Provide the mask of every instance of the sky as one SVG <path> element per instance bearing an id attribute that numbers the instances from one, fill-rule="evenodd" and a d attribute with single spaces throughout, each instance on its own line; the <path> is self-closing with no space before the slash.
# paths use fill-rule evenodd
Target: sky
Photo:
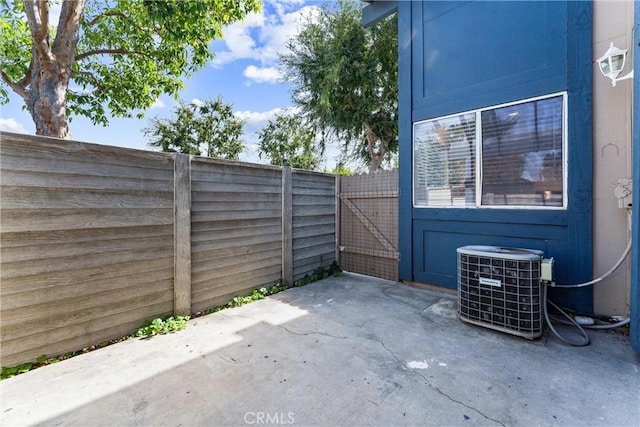
<path id="1" fill-rule="evenodd" d="M 223 39 L 212 43 L 210 47 L 216 56 L 209 64 L 191 78 L 184 81 L 185 86 L 179 98 L 186 103 L 195 102 L 222 97 L 225 102 L 232 104 L 236 115 L 246 120 L 244 129 L 245 148 L 240 160 L 259 163 L 268 163 L 267 159 L 259 159 L 257 149 L 257 134 L 278 111 L 291 106 L 290 92 L 292 87 L 281 80 L 277 54 L 284 52 L 286 42 L 297 34 L 306 16 L 312 18 L 325 1 L 317 0 L 264 0 L 262 13 L 251 13 L 244 22 L 233 24 L 225 28 Z M 171 110 L 178 102 L 171 97 L 162 95 L 145 114 L 145 118 L 141 120 L 136 119 L 110 118 L 108 127 L 93 125 L 90 120 L 80 116 L 73 117 L 70 127 L 73 140 L 147 150 L 151 150 L 142 129 L 148 126 L 151 117 L 171 117 Z M 10 97 L 9 103 L 0 107 L 0 130 L 31 134 L 36 133 L 31 117 L 24 109 L 22 99 L 8 90 Z M 325 167 L 331 168 L 335 165 L 338 149 L 328 145 L 325 156 Z M 53 10 L 51 22 L 55 22 L 56 11 Z"/>

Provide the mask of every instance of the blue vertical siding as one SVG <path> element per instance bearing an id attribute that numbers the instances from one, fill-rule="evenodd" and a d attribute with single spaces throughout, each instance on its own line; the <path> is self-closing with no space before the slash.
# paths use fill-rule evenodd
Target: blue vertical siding
<path id="1" fill-rule="evenodd" d="M 592 2 L 568 1 L 567 80 L 567 87 L 569 94 L 568 123 L 569 131 L 569 171 L 568 192 L 569 196 L 568 225 L 568 261 L 565 267 L 568 283 L 588 282 L 593 277 L 592 246 L 592 198 L 593 190 L 592 181 L 593 147 L 592 138 L 592 74 L 593 70 L 592 55 Z M 581 309 L 586 312 L 593 312 L 593 288 L 589 287 L 575 290 L 550 293 L 561 303 Z"/>
<path id="2" fill-rule="evenodd" d="M 567 71 L 567 4 L 561 1 L 541 2 L 476 1 L 472 2 L 429 1 L 425 2 L 413 2 L 414 30 L 422 36 L 414 38 L 413 51 L 413 121 L 514 101 L 536 95 L 558 92 L 566 89 Z"/>
<path id="3" fill-rule="evenodd" d="M 398 106 L 399 114 L 399 210 L 399 264 L 398 273 L 400 281 L 413 281 L 412 266 L 412 171 L 412 126 L 411 113 L 412 99 L 411 45 L 416 42 L 412 28 L 411 2 L 401 1 L 398 4 L 398 28 L 399 34 L 398 38 L 399 70 L 399 102 Z"/>

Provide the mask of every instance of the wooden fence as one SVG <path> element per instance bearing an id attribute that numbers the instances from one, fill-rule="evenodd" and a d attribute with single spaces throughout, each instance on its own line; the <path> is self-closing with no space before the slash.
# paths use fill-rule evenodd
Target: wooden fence
<path id="1" fill-rule="evenodd" d="M 297 280 L 309 272 L 323 266 L 330 265 L 336 257 L 336 178 L 332 175 L 322 174 L 311 172 L 294 170 L 292 182 L 292 212 L 291 221 L 284 221 L 292 226 L 292 278 L 287 281 Z"/>
<path id="2" fill-rule="evenodd" d="M 0 364 L 7 366 L 31 360 L 43 354 L 55 355 L 128 334 L 150 318 L 173 314 L 186 314 L 228 301 L 232 297 L 283 279 L 292 281 L 320 267 L 328 267 L 335 259 L 335 177 L 331 175 L 172 154 L 150 152 L 8 133 L 0 134 Z"/>
<path id="3" fill-rule="evenodd" d="M 343 176 L 339 178 L 339 234 L 340 265 L 343 270 L 393 280 L 398 280 L 398 170 L 352 176 Z"/>

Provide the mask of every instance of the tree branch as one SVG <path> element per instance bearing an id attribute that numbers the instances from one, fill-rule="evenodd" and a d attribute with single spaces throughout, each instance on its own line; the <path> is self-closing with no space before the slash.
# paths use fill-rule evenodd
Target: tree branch
<path id="1" fill-rule="evenodd" d="M 83 75 L 89 77 L 92 81 L 94 86 L 100 91 L 104 91 L 105 88 L 98 79 L 92 72 L 86 71 L 74 71 L 71 76 L 78 75 Z"/>
<path id="2" fill-rule="evenodd" d="M 31 78 L 32 68 L 33 62 L 31 61 L 27 70 L 23 78 L 18 81 L 17 84 L 24 88 L 26 88 L 31 82 Z"/>
<path id="3" fill-rule="evenodd" d="M 93 26 L 100 22 L 100 21 L 106 17 L 114 16 L 116 17 L 120 17 L 124 19 L 131 20 L 128 16 L 121 12 L 115 11 L 105 11 L 105 12 L 96 16 L 95 18 L 88 22 L 88 26 Z"/>
<path id="4" fill-rule="evenodd" d="M 0 66 L 0 75 L 3 81 L 15 92 L 22 97 L 25 101 L 29 98 L 25 87 L 20 84 L 26 77 L 22 79 L 17 83 L 12 81 L 2 68 Z"/>
<path id="5" fill-rule="evenodd" d="M 111 54 L 134 55 L 139 55 L 148 57 L 153 59 L 151 56 L 143 52 L 131 51 L 121 48 L 117 48 L 115 49 L 98 49 L 92 50 L 75 55 L 76 62 L 77 61 L 84 59 L 88 57 L 93 56 L 105 54 Z"/>
<path id="6" fill-rule="evenodd" d="M 48 41 L 48 12 L 46 0 L 29 1 L 25 0 L 24 3 L 25 13 L 29 26 L 35 52 L 38 58 L 41 62 L 54 60 Z"/>
<path id="7" fill-rule="evenodd" d="M 49 18 L 48 20 L 49 14 L 48 5 L 45 0 L 39 0 L 38 2 L 39 6 L 39 10 L 41 26 L 39 30 L 41 39 L 46 39 L 48 36 L 48 30 Z"/>
<path id="8" fill-rule="evenodd" d="M 60 16 L 55 39 L 52 46 L 52 50 L 58 59 L 66 67 L 70 67 L 73 61 L 74 55 L 78 41 L 80 24 L 85 5 L 85 0 L 75 0 L 71 1 L 64 1 L 62 5 Z"/>
<path id="9" fill-rule="evenodd" d="M 84 52 L 76 55 L 75 57 L 76 61 L 78 61 L 90 56 L 105 54 L 127 54 L 132 53 L 124 49 L 119 48 L 115 49 L 97 49 Z"/>
<path id="10" fill-rule="evenodd" d="M 368 123 L 364 123 L 365 133 L 367 141 L 367 153 L 369 154 L 371 162 L 370 167 L 370 171 L 376 171 L 380 166 L 384 158 L 386 151 L 383 143 L 377 153 L 374 150 L 374 145 L 376 141 L 381 140 L 376 134 Z"/>

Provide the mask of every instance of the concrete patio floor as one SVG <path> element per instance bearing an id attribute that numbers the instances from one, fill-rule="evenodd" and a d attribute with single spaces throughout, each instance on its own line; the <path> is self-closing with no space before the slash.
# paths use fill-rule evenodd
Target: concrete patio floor
<path id="1" fill-rule="evenodd" d="M 2 426 L 23 425 L 195 426 L 284 424 L 329 426 L 338 425 L 585 425 L 640 426 L 640 358 L 632 353 L 625 336 L 609 332 L 590 332 L 593 344 L 585 348 L 564 346 L 553 335 L 534 342 L 462 323 L 455 315 L 455 296 L 357 275 L 347 274 L 290 290 L 252 304 L 192 320 L 185 331 L 148 340 L 129 340 L 0 382 Z"/>

